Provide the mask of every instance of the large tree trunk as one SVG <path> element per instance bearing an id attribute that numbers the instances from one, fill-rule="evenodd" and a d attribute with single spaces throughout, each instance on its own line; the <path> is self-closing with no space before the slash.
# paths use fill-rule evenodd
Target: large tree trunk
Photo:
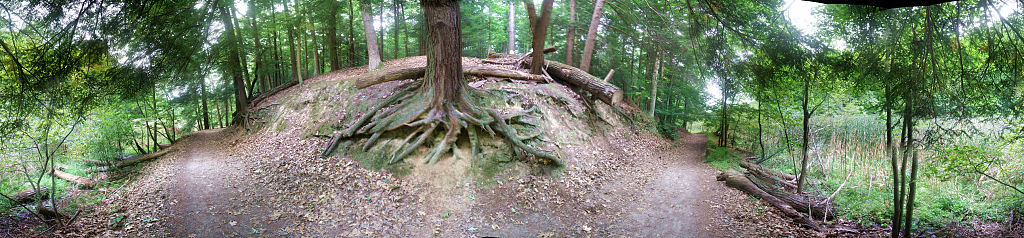
<path id="1" fill-rule="evenodd" d="M 806 214 L 815 219 L 825 219 L 831 208 L 827 204 L 814 202 L 806 200 L 803 196 L 791 193 L 785 190 L 775 187 L 771 181 L 766 181 L 760 176 L 751 177 L 747 175 L 748 179 L 759 188 L 789 205 L 799 212 Z"/>
<path id="2" fill-rule="evenodd" d="M 315 29 L 314 31 L 312 48 L 313 54 L 313 76 L 323 74 L 321 65 L 322 66 L 323 64 L 321 57 L 322 58 L 319 47 L 319 43 L 318 45 L 316 41 Z"/>
<path id="3" fill-rule="evenodd" d="M 550 20 L 551 10 L 553 4 L 553 0 L 544 0 L 542 4 L 540 16 L 535 16 L 533 10 L 532 12 L 533 7 L 531 2 L 528 0 L 523 2 L 527 4 L 528 14 L 530 14 L 530 19 L 532 28 L 531 30 L 533 34 L 532 39 L 532 46 L 533 52 L 543 52 L 547 30 Z M 532 62 L 539 62 L 541 63 L 531 64 L 531 74 L 543 74 L 544 62 L 544 53 L 539 53 L 537 54 L 532 54 Z"/>
<path id="4" fill-rule="evenodd" d="M 250 76 L 248 69 L 248 65 L 246 61 L 247 57 L 247 53 L 243 50 L 246 49 L 242 46 L 241 33 L 241 24 L 237 20 L 236 13 L 233 7 L 229 8 L 232 21 L 234 21 L 234 29 L 236 36 L 236 42 L 238 50 L 239 59 L 239 63 L 240 69 L 243 75 L 243 80 L 246 86 L 246 98 L 254 94 L 255 79 Z"/>
<path id="5" fill-rule="evenodd" d="M 269 88 L 267 76 L 260 72 L 263 67 L 263 62 L 264 58 L 263 53 L 263 47 L 260 41 L 259 30 L 256 17 L 259 13 L 258 7 L 254 1 L 249 1 L 249 9 L 250 23 L 252 28 L 255 54 L 255 62 L 253 74 L 255 78 L 253 82 L 259 81 L 261 92 L 265 92 Z"/>
<path id="6" fill-rule="evenodd" d="M 299 43 L 299 61 L 297 62 L 299 66 L 299 73 L 302 79 L 310 77 L 309 68 L 309 61 L 310 49 L 308 46 L 308 42 L 310 41 L 310 37 L 309 33 L 304 26 L 305 24 L 305 20 L 304 15 L 297 4 L 295 5 L 296 15 L 296 20 L 297 36 Z"/>
<path id="7" fill-rule="evenodd" d="M 239 59 L 238 46 L 233 24 L 226 6 L 220 6 L 221 18 L 222 22 L 225 26 L 225 35 L 226 43 L 228 46 L 228 64 L 227 68 L 232 77 L 233 86 L 235 89 L 235 100 L 236 110 L 233 115 L 234 121 L 236 123 L 242 122 L 242 119 L 247 112 L 247 99 L 245 89 L 246 86 L 241 72 Z"/>
<path id="8" fill-rule="evenodd" d="M 296 39 L 296 35 L 294 23 L 294 19 L 285 19 L 287 20 L 285 24 L 287 31 L 290 57 L 291 71 L 291 76 L 292 80 L 301 80 L 298 61 L 299 61 L 298 54 L 297 44 Z M 288 5 L 287 0 L 284 4 L 284 14 L 291 16 L 292 14 L 289 10 Z"/>
<path id="9" fill-rule="evenodd" d="M 367 46 L 367 51 L 369 60 L 368 67 L 368 71 L 372 71 L 380 66 L 381 60 L 380 52 L 378 48 L 378 44 L 373 24 L 373 18 L 370 12 L 372 9 L 369 0 L 360 0 L 360 6 L 362 13 L 362 19 L 364 23 L 364 29 Z"/>
<path id="10" fill-rule="evenodd" d="M 205 84 L 205 79 L 200 76 L 199 81 L 200 85 L 201 105 L 203 125 L 202 129 L 210 129 L 210 118 L 208 104 L 208 99 L 207 90 Z"/>
<path id="11" fill-rule="evenodd" d="M 425 14 L 428 45 L 427 54 L 427 63 L 423 90 L 428 90 L 433 96 L 430 103 L 431 107 L 447 111 L 450 106 L 460 106 L 464 103 L 462 95 L 465 90 L 466 81 L 463 75 L 462 68 L 461 22 L 458 2 L 454 0 L 420 0 Z"/>
<path id="12" fill-rule="evenodd" d="M 409 43 L 409 33 L 408 28 L 405 23 L 406 20 L 404 0 L 400 0 L 399 3 L 399 26 L 401 27 L 403 47 L 404 49 L 404 57 L 408 57 L 412 55 L 409 50 L 410 50 Z"/>
<path id="13" fill-rule="evenodd" d="M 273 37 L 274 63 L 274 80 L 273 84 L 278 84 L 282 79 L 282 65 L 280 64 L 281 60 L 281 50 L 279 42 L 278 28 L 279 28 L 276 11 L 271 11 L 272 18 L 272 22 L 274 26 L 274 30 L 271 30 Z"/>
<path id="14" fill-rule="evenodd" d="M 590 24 L 584 47 L 583 54 L 581 57 L 580 67 L 579 68 L 585 72 L 589 73 L 593 52 L 594 52 L 595 42 L 598 26 L 600 25 L 602 10 L 604 4 L 604 0 L 597 0 L 595 4 L 594 10 Z"/>
<path id="15" fill-rule="evenodd" d="M 508 17 L 508 29 L 507 27 L 508 35 L 508 47 L 507 54 L 515 54 L 515 0 L 510 0 L 508 8 L 509 8 Z"/>
<path id="16" fill-rule="evenodd" d="M 393 43 L 394 41 L 393 50 L 393 59 L 399 59 L 400 43 L 399 44 L 400 36 L 400 29 L 401 19 L 399 19 L 399 7 L 401 0 L 393 0 L 392 11 L 394 18 L 392 27 L 393 31 Z"/>
<path id="17" fill-rule="evenodd" d="M 576 10 L 576 0 L 570 0 L 569 5 L 570 16 L 569 17 L 567 37 L 566 50 L 566 57 L 565 64 L 570 66 L 574 66 L 573 59 L 575 39 L 575 32 Z"/>

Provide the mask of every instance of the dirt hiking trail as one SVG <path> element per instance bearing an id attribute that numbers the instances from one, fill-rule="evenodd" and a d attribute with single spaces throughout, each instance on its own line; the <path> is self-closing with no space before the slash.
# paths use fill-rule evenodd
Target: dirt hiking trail
<path id="1" fill-rule="evenodd" d="M 174 163 L 168 181 L 165 185 L 170 197 L 166 198 L 173 204 L 167 209 L 170 219 L 169 233 L 176 236 L 199 237 L 221 237 L 244 234 L 251 234 L 253 225 L 249 218 L 254 216 L 269 215 L 264 209 L 242 206 L 239 199 L 247 195 L 240 189 L 243 185 L 235 183 L 246 173 L 242 162 L 225 153 L 225 148 L 229 146 L 224 138 L 227 133 L 224 128 L 197 132 L 178 145 L 183 149 L 182 156 Z"/>
<path id="2" fill-rule="evenodd" d="M 707 214 L 714 212 L 709 204 L 707 195 L 713 192 L 710 185 L 715 184 L 713 169 L 702 163 L 707 139 L 703 134 L 692 134 L 685 138 L 681 138 L 681 144 L 659 154 L 649 161 L 652 168 L 660 168 L 653 171 L 654 179 L 640 190 L 638 194 L 642 195 L 636 204 L 630 210 L 634 211 L 630 217 L 639 223 L 637 235 L 647 237 L 674 237 L 697 236 L 706 237 L 711 235 L 702 228 L 711 222 L 711 217 Z"/>

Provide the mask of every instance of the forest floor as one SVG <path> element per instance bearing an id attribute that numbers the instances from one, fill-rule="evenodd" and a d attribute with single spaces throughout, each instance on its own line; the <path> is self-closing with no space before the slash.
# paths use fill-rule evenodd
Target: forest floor
<path id="1" fill-rule="evenodd" d="M 546 103 L 530 95 L 525 99 L 556 108 L 544 108 L 546 116 L 558 124 L 545 129 L 544 138 L 552 138 L 545 149 L 559 151 L 566 167 L 551 174 L 539 173 L 520 162 L 491 177 L 483 178 L 451 170 L 471 163 L 466 159 L 446 158 L 433 165 L 417 165 L 400 176 L 383 169 L 371 170 L 352 157 L 342 156 L 322 159 L 318 156 L 328 139 L 318 133 L 318 123 L 338 119 L 327 115 L 320 105 L 344 112 L 349 102 L 390 90 L 371 87 L 355 93 L 335 93 L 332 85 L 345 85 L 344 79 L 363 71 L 355 68 L 328 73 L 267 99 L 261 107 L 273 107 L 281 114 L 261 130 L 247 131 L 235 127 L 201 131 L 180 139 L 163 158 L 139 167 L 127 180 L 123 188 L 113 189 L 103 204 L 79 218 L 71 228 L 59 230 L 57 235 L 91 237 L 237 237 L 241 236 L 294 237 L 381 237 L 591 237 L 811 237 L 824 235 L 800 228 L 766 204 L 714 180 L 717 171 L 703 162 L 708 138 L 702 134 L 682 134 L 674 141 L 603 119 L 595 119 L 578 98 L 566 105 Z M 484 82 L 504 87 L 522 87 L 530 91 L 559 90 L 571 93 L 567 87 L 555 85 Z M 399 60 L 384 63 L 391 66 L 414 60 Z"/>

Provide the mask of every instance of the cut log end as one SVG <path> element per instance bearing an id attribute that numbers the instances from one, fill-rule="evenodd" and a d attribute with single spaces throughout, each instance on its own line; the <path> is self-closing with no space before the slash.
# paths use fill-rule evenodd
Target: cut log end
<path id="1" fill-rule="evenodd" d="M 612 94 L 610 106 L 611 105 L 617 105 L 622 102 L 623 95 L 623 91 L 621 90 L 617 90 Z"/>

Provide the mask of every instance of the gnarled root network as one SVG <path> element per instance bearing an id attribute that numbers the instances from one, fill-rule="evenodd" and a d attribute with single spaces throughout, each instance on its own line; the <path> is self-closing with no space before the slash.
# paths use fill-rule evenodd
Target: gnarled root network
<path id="1" fill-rule="evenodd" d="M 443 137 L 429 152 L 423 161 L 428 164 L 436 163 L 447 152 L 451 150 L 454 154 L 456 142 L 461 132 L 465 130 L 470 140 L 472 155 L 475 160 L 479 147 L 479 131 L 485 132 L 492 136 L 499 136 L 516 148 L 556 166 L 561 164 L 554 155 L 539 150 L 528 145 L 523 141 L 535 138 L 540 135 L 539 131 L 525 135 L 520 135 L 517 129 L 509 125 L 506 121 L 513 121 L 522 125 L 535 127 L 537 126 L 521 118 L 537 109 L 533 108 L 503 116 L 494 109 L 477 107 L 467 99 L 443 103 L 439 105 L 430 105 L 432 93 L 430 90 L 421 90 L 422 81 L 415 81 L 399 87 L 397 92 L 371 108 L 344 130 L 336 134 L 322 155 L 324 157 L 331 155 L 337 146 L 345 139 L 350 143 L 352 138 L 358 136 L 369 136 L 361 148 L 365 151 L 371 148 L 384 133 L 404 127 L 412 128 L 413 132 L 406 136 L 397 150 L 392 154 L 389 163 L 393 164 L 400 161 L 439 133 L 443 133 Z M 466 91 L 463 97 L 475 92 Z"/>

